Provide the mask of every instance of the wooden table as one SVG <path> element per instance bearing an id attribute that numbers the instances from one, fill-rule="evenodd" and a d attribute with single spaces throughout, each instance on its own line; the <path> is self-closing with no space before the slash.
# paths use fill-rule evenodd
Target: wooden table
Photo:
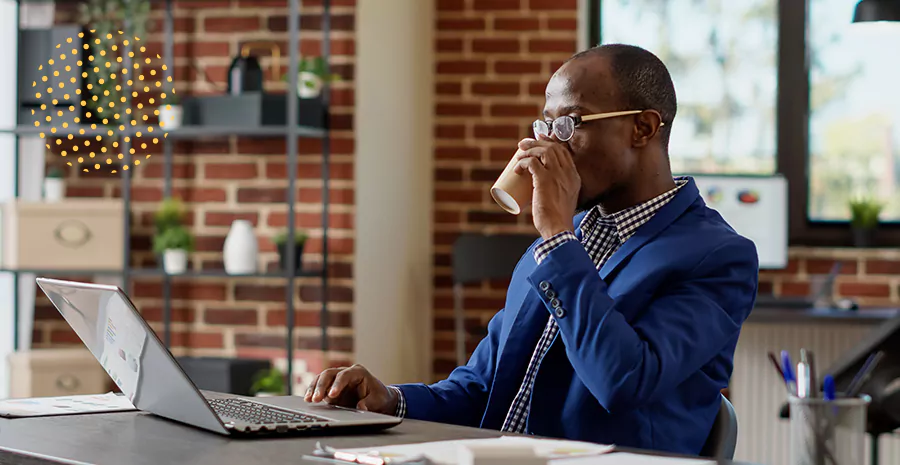
<path id="1" fill-rule="evenodd" d="M 234 439 L 186 426 L 142 412 L 119 413 L 12 419 L 0 419 L 0 464 L 84 464 L 151 465 L 185 463 L 200 465 L 303 464 L 319 465 L 326 462 L 302 460 L 301 456 L 313 452 L 317 440 L 335 447 L 345 448 L 460 439 L 471 439 L 497 437 L 500 432 L 409 420 L 389 430 L 373 434 L 255 439 Z M 298 398 L 283 397 L 266 400 L 284 406 L 291 406 Z"/>

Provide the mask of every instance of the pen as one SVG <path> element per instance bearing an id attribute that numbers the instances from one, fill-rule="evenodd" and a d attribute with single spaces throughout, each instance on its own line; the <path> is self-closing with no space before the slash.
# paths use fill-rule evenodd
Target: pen
<path id="1" fill-rule="evenodd" d="M 768 357 L 770 361 L 776 370 L 780 380 L 784 381 L 784 372 L 777 358 L 774 353 L 768 351 Z M 785 383 L 785 388 L 791 395 L 789 387 Z"/>
<path id="2" fill-rule="evenodd" d="M 820 384 L 817 375 L 815 367 L 815 362 L 813 352 L 808 350 L 803 350 L 801 353 L 801 357 L 804 351 L 805 353 L 808 367 L 809 371 L 809 377 L 811 385 L 811 397 L 818 397 L 819 395 Z"/>
<path id="3" fill-rule="evenodd" d="M 807 398 L 812 397 L 813 390 L 812 386 L 813 382 L 810 376 L 810 370 L 806 350 L 801 348 L 800 362 L 797 365 L 797 370 L 796 374 L 797 378 L 797 393 L 799 398 Z"/>
<path id="4" fill-rule="evenodd" d="M 792 365 L 788 351 L 782 349 L 781 353 L 782 359 L 782 365 L 784 372 L 784 380 L 788 389 L 789 393 L 792 395 L 797 395 L 796 379 L 793 372 Z"/>
<path id="5" fill-rule="evenodd" d="M 835 398 L 835 386 L 833 377 L 828 373 L 824 378 L 823 389 L 824 399 L 827 401 L 833 401 Z"/>
<path id="6" fill-rule="evenodd" d="M 848 387 L 846 395 L 849 397 L 855 397 L 859 392 L 874 370 L 878 363 L 884 355 L 882 350 L 870 355 L 860 370 L 853 379 Z"/>

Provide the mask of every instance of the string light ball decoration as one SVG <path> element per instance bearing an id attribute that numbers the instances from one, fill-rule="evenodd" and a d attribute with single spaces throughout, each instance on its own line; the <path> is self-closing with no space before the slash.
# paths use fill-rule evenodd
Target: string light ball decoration
<path id="1" fill-rule="evenodd" d="M 78 69 L 85 80 L 94 73 L 93 80 L 101 85 L 106 82 L 104 78 L 96 79 L 96 73 L 102 73 L 115 83 L 118 99 L 110 98 L 110 92 L 107 88 L 100 94 L 92 92 L 94 85 L 87 83 L 87 92 L 75 87 L 76 79 L 62 81 L 54 88 L 46 74 L 31 84 L 36 98 L 40 99 L 46 93 L 53 105 L 44 118 L 35 120 L 34 126 L 40 129 L 39 135 L 48 150 L 59 149 L 68 166 L 79 166 L 85 172 L 109 169 L 111 173 L 117 173 L 117 166 L 126 171 L 141 164 L 141 159 L 150 159 L 152 146 L 158 146 L 169 135 L 165 130 L 166 121 L 160 119 L 159 107 L 171 108 L 170 100 L 174 98 L 175 91 L 171 76 L 164 78 L 156 69 L 168 70 L 160 55 L 133 60 L 135 53 L 131 47 L 147 52 L 138 37 L 129 38 L 118 30 L 118 38 L 109 32 L 105 38 L 111 44 L 109 50 L 100 49 L 102 60 L 89 53 L 85 61 L 82 51 L 72 44 L 75 39 L 67 38 L 65 44 L 56 44 L 57 52 L 46 63 L 51 67 L 65 65 L 65 70 Z M 60 105 L 60 100 L 75 102 L 68 106 Z M 156 117 L 158 124 L 150 124 L 151 114 Z M 123 162 L 127 152 L 132 163 Z M 45 112 L 49 105 L 41 104 L 40 109 Z M 101 44 L 101 38 L 93 38 L 95 44 Z M 58 77 L 60 72 L 54 69 L 53 76 Z M 83 46 L 84 51 L 90 48 L 87 42 Z M 82 31 L 78 37 L 83 39 L 85 35 Z M 151 105 L 145 109 L 144 101 Z M 38 70 L 45 70 L 42 64 Z M 133 109 L 132 102 L 138 102 Z"/>

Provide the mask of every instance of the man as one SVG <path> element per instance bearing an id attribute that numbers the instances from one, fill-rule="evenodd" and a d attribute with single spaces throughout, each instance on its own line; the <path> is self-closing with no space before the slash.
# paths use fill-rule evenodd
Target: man
<path id="1" fill-rule="evenodd" d="M 539 138 L 520 141 L 517 172 L 531 174 L 534 187 L 533 218 L 541 238 L 527 250 L 514 271 L 504 308 L 489 321 L 488 332 L 466 366 L 457 368 L 447 379 L 431 385 L 415 384 L 386 387 L 361 366 L 323 371 L 306 394 L 307 401 L 322 401 L 413 418 L 515 432 L 693 454 L 701 452 L 720 406 L 720 390 L 727 386 L 740 327 L 753 306 L 757 289 L 758 267 L 755 245 L 732 230 L 716 212 L 706 207 L 692 178 L 673 179 L 666 149 L 676 109 L 674 86 L 664 64 L 647 50 L 627 45 L 603 45 L 574 56 L 557 71 L 547 85 L 544 120 L 534 123 Z"/>

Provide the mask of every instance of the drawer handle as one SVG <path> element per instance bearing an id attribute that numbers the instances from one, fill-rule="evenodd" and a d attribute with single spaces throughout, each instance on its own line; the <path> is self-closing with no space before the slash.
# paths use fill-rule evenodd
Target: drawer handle
<path id="1" fill-rule="evenodd" d="M 92 235 L 89 227 L 82 222 L 77 220 L 66 220 L 59 224 L 54 231 L 54 236 L 61 245 L 72 248 L 78 248 L 90 241 Z"/>
<path id="2" fill-rule="evenodd" d="M 72 375 L 67 374 L 61 376 L 57 378 L 56 384 L 59 389 L 67 391 L 73 391 L 77 389 L 80 385 L 80 381 L 77 377 Z"/>

